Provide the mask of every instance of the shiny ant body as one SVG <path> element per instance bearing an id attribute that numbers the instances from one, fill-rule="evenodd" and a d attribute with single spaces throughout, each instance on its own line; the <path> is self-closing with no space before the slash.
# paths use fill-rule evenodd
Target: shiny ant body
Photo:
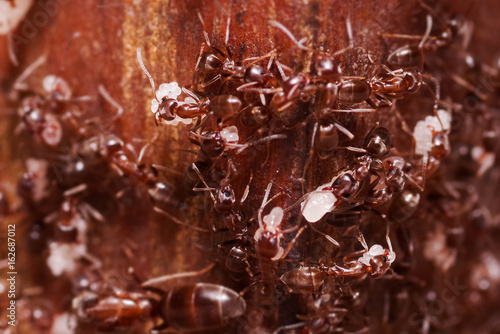
<path id="1" fill-rule="evenodd" d="M 222 285 L 203 283 L 197 283 L 173 287 L 167 291 L 151 286 L 143 285 L 144 290 L 149 290 L 161 296 L 160 299 L 141 292 L 113 291 L 112 293 L 98 293 L 85 291 L 73 299 L 73 307 L 82 322 L 90 322 L 100 329 L 113 330 L 128 328 L 140 321 L 159 317 L 164 322 L 150 331 L 152 333 L 159 333 L 165 330 L 186 331 L 197 331 L 221 328 L 229 323 L 231 319 L 240 317 L 246 309 L 246 304 L 243 298 L 236 292 Z"/>
<path id="2" fill-rule="evenodd" d="M 347 277 L 360 278 L 368 275 L 373 278 L 380 278 L 389 270 L 392 263 L 395 259 L 396 255 L 392 249 L 392 243 L 387 235 L 386 240 L 389 248 L 385 249 L 380 245 L 374 245 L 369 249 L 361 234 L 360 240 L 365 250 L 362 256 L 356 260 L 344 258 L 344 265 L 324 266 L 325 265 L 312 266 L 302 266 L 296 269 L 292 269 L 284 273 L 280 279 L 290 293 L 318 293 L 324 281 L 327 277 L 340 278 Z"/>

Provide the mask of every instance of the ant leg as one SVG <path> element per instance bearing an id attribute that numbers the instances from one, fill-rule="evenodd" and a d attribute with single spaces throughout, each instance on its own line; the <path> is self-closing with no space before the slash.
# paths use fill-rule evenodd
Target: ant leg
<path id="1" fill-rule="evenodd" d="M 222 78 L 221 74 L 217 74 L 215 77 L 206 82 L 201 85 L 202 88 L 205 88 L 210 85 L 214 83 L 220 79 Z"/>
<path id="2" fill-rule="evenodd" d="M 282 134 L 277 134 L 275 135 L 271 135 L 257 140 L 251 143 L 243 145 L 236 153 L 237 154 L 239 154 L 248 148 L 256 145 L 263 142 L 270 141 L 276 139 L 286 139 L 287 137 L 286 135 Z"/>
<path id="3" fill-rule="evenodd" d="M 16 54 L 14 50 L 14 43 L 13 39 L 12 32 L 8 32 L 7 35 L 7 46 L 9 57 L 12 63 L 15 67 L 18 67 L 19 66 L 19 62 Z"/>
<path id="4" fill-rule="evenodd" d="M 302 41 L 297 41 L 297 40 L 289 30 L 282 24 L 274 20 L 268 20 L 269 24 L 274 27 L 279 29 L 280 30 L 300 49 L 307 51 L 313 51 L 311 52 L 315 51 L 305 46 L 300 42 Z"/>
<path id="5" fill-rule="evenodd" d="M 210 230 L 191 225 L 180 220 L 174 216 L 163 210 L 157 206 L 154 206 L 153 209 L 156 212 L 167 217 L 169 219 L 176 224 L 183 226 L 185 226 L 197 231 L 202 232 L 210 232 Z"/>
<path id="6" fill-rule="evenodd" d="M 296 241 L 298 238 L 303 232 L 307 226 L 308 225 L 304 225 L 297 233 L 294 237 L 290 242 L 279 259 L 280 261 L 284 259 L 288 254 Z M 284 231 L 283 233 L 285 233 Z"/>
<path id="7" fill-rule="evenodd" d="M 23 81 L 27 78 L 39 67 L 46 61 L 47 57 L 44 53 L 42 56 L 41 56 L 25 69 L 21 74 L 14 82 L 12 86 L 14 90 L 22 90 L 27 88 L 23 85 L 22 86 Z"/>
<path id="8" fill-rule="evenodd" d="M 352 28 L 350 20 L 350 19 L 349 15 L 346 20 L 346 29 L 348 37 L 349 45 L 346 47 L 334 53 L 333 54 L 334 57 L 340 55 L 349 50 L 354 48 L 354 45 Z"/>
<path id="9" fill-rule="evenodd" d="M 277 334 L 281 332 L 281 331 L 285 331 L 297 329 L 305 326 L 306 324 L 306 322 L 301 321 L 303 322 L 298 322 L 298 323 L 281 326 L 276 329 L 272 334 Z"/>
<path id="10" fill-rule="evenodd" d="M 216 200 L 212 192 L 212 190 L 216 190 L 214 189 L 209 187 L 207 183 L 205 181 L 201 173 L 195 163 L 194 164 L 193 162 L 192 167 L 206 188 L 202 189 L 194 188 L 193 189 L 194 191 L 209 191 L 209 193 L 214 203 L 216 203 Z M 194 190 L 194 189 L 198 189 L 196 190 Z"/>
<path id="11" fill-rule="evenodd" d="M 196 102 L 197 103 L 201 102 L 200 101 L 200 100 L 196 94 L 190 90 L 186 89 L 188 88 L 182 87 L 181 90 L 186 94 L 193 98 Z"/>
<path id="12" fill-rule="evenodd" d="M 162 284 L 171 280 L 183 279 L 202 275 L 211 270 L 216 264 L 216 262 L 212 262 L 211 264 L 201 270 L 188 272 L 178 273 L 174 274 L 166 275 L 151 279 L 141 284 L 141 288 L 158 288 L 157 285 Z"/>
<path id="13" fill-rule="evenodd" d="M 142 160 L 147 149 L 156 141 L 159 136 L 159 132 L 157 130 L 155 134 L 141 149 L 137 160 L 138 165 L 139 164 L 141 164 Z"/>
<path id="14" fill-rule="evenodd" d="M 341 125 L 340 123 L 336 122 L 333 123 L 333 124 L 337 129 L 338 130 L 348 137 L 350 140 L 354 139 L 355 136 L 346 128 Z"/>
<path id="15" fill-rule="evenodd" d="M 110 104 L 117 109 L 117 113 L 116 114 L 111 120 L 112 122 L 121 117 L 123 113 L 123 107 L 114 100 L 109 94 L 105 88 L 102 84 L 98 84 L 98 90 L 102 97 Z"/>
<path id="16" fill-rule="evenodd" d="M 305 187 L 304 189 L 305 183 L 305 176 L 310 163 L 313 157 L 314 151 L 314 147 L 315 139 L 318 127 L 319 127 L 318 123 L 316 122 L 314 126 L 314 127 L 312 135 L 311 145 L 310 147 L 308 159 L 306 161 L 302 175 L 302 193 L 305 193 Z"/>
<path id="17" fill-rule="evenodd" d="M 359 225 L 358 228 L 359 234 L 358 239 L 365 250 L 368 251 L 369 249 L 365 239 L 364 236 L 359 228 Z"/>
<path id="18" fill-rule="evenodd" d="M 253 172 L 251 172 L 250 175 L 249 181 L 245 188 L 244 192 L 240 201 L 240 204 L 242 204 L 247 198 L 249 194 L 250 190 L 250 185 L 253 179 Z"/>
<path id="19" fill-rule="evenodd" d="M 330 111 L 334 112 L 347 113 L 372 113 L 377 111 L 377 109 L 363 108 L 357 108 L 355 109 L 331 109 Z"/>
<path id="20" fill-rule="evenodd" d="M 310 223 L 308 221 L 309 228 L 310 226 L 312 230 L 319 234 L 323 236 L 330 242 L 335 245 L 335 246 L 340 247 L 340 246 L 339 242 L 334 239 L 334 238 L 327 234 L 321 231 L 320 231 L 316 228 Z"/>
<path id="21" fill-rule="evenodd" d="M 228 46 L 229 36 L 230 26 L 231 18 L 232 17 L 228 16 L 226 27 L 225 41 L 226 49 L 227 53 L 228 51 L 228 55 L 231 59 L 231 54 L 229 49 Z"/>
<path id="22" fill-rule="evenodd" d="M 425 86 L 429 88 L 430 91 L 434 98 L 434 102 L 433 111 L 435 115 L 439 118 L 437 112 L 439 104 L 440 96 L 440 86 L 439 81 L 435 78 L 429 75 L 427 76 L 422 76 L 425 78 L 430 81 L 431 81 L 434 86 L 434 90 L 430 87 L 428 83 L 424 82 L 422 82 Z"/>
<path id="23" fill-rule="evenodd" d="M 427 39 L 429 38 L 433 23 L 432 17 L 431 15 L 427 15 L 426 18 L 426 30 L 424 36 L 423 36 L 421 41 L 418 46 L 420 50 L 422 50 Z"/>

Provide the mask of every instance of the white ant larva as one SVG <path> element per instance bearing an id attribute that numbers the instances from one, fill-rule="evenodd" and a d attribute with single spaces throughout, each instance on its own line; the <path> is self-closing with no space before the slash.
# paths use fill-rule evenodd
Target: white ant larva
<path id="1" fill-rule="evenodd" d="M 337 199 L 334 195 L 331 190 L 323 190 L 326 188 L 331 187 L 333 181 L 320 186 L 315 190 L 309 193 L 305 201 L 301 203 L 301 212 L 305 219 L 310 223 L 315 223 L 319 221 L 322 217 L 332 210 L 336 203 L 337 203 Z"/>
<path id="2" fill-rule="evenodd" d="M 137 50 L 137 59 L 142 70 L 148 78 L 156 98 L 151 100 L 151 110 L 155 115 L 155 121 L 161 120 L 166 124 L 177 126 L 180 123 L 187 124 L 191 124 L 194 118 L 183 118 L 176 114 L 177 109 L 185 105 L 191 106 L 199 104 L 199 108 L 194 109 L 201 109 L 204 105 L 200 103 L 193 98 L 194 94 L 189 91 L 188 96 L 184 101 L 179 101 L 179 97 L 183 91 L 188 91 L 184 88 L 179 87 L 178 82 L 163 83 L 159 86 L 157 91 L 153 78 L 144 65 L 140 47 Z"/>
<path id="3" fill-rule="evenodd" d="M 422 156 L 422 181 L 425 185 L 425 176 L 427 172 L 429 162 L 431 162 L 430 158 L 438 159 L 433 163 L 438 163 L 439 159 L 447 155 L 448 155 L 450 149 L 448 139 L 448 134 L 451 128 L 451 113 L 442 109 L 438 109 L 435 116 L 427 116 L 424 120 L 418 121 L 414 128 L 413 135 L 415 146 L 414 151 L 416 155 Z"/>

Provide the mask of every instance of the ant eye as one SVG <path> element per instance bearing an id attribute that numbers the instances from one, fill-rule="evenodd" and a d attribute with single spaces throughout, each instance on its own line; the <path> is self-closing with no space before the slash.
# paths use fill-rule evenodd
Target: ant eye
<path id="1" fill-rule="evenodd" d="M 387 260 L 386 256 L 383 256 L 382 259 L 384 262 L 387 262 Z"/>

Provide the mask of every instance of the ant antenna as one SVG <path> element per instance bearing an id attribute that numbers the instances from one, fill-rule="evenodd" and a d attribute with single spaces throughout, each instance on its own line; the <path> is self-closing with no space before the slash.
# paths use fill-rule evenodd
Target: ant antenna
<path id="1" fill-rule="evenodd" d="M 248 148 L 252 146 L 254 146 L 262 142 L 268 141 L 276 139 L 286 139 L 287 137 L 286 135 L 282 134 L 277 134 L 275 135 L 271 135 L 257 140 L 251 143 L 246 144 L 241 147 L 236 153 L 237 154 L 239 154 Z"/>
<path id="2" fill-rule="evenodd" d="M 15 67 L 18 67 L 19 66 L 19 62 L 16 54 L 14 51 L 14 43 L 12 35 L 12 31 L 7 34 L 7 45 L 9 57 L 12 63 Z"/>
<path id="3" fill-rule="evenodd" d="M 228 17 L 226 28 L 225 43 L 226 47 L 228 45 L 229 35 L 230 25 L 231 19 L 232 18 Z"/>
<path id="4" fill-rule="evenodd" d="M 154 81 L 152 77 L 146 68 L 143 61 L 141 52 L 141 48 L 138 48 L 137 51 L 137 58 L 140 66 L 143 71 L 149 79 L 153 90 L 153 93 L 155 93 L 156 89 L 155 90 L 155 85 Z"/>
<path id="5" fill-rule="evenodd" d="M 350 16 L 347 16 L 346 23 L 347 32 L 349 41 L 349 45 L 351 48 L 354 47 L 354 41 L 353 36 L 352 27 L 350 19 Z"/>
<path id="6" fill-rule="evenodd" d="M 197 10 L 197 15 L 202 25 L 203 29 L 203 34 L 206 42 L 209 47 L 211 47 L 211 44 L 208 35 L 207 31 L 206 33 L 205 23 L 202 17 L 200 12 L 198 11 Z"/>
<path id="7" fill-rule="evenodd" d="M 427 25 L 425 33 L 421 41 L 418 46 L 420 50 L 421 49 L 422 49 L 427 39 L 429 38 L 432 27 L 433 22 L 432 17 L 431 15 L 426 15 Z"/>
<path id="8" fill-rule="evenodd" d="M 151 145 L 157 139 L 159 135 L 159 133 L 160 132 L 156 131 L 155 135 L 141 148 L 137 161 L 139 164 L 141 163 L 143 158 L 146 151 Z"/>
<path id="9" fill-rule="evenodd" d="M 209 230 L 195 226 L 191 225 L 180 220 L 174 216 L 167 212 L 156 206 L 152 209 L 156 212 L 165 216 L 175 223 L 179 225 L 185 226 L 193 229 L 194 230 L 202 232 L 209 232 Z"/>
<path id="10" fill-rule="evenodd" d="M 169 280 L 184 278 L 202 275 L 203 274 L 211 270 L 216 264 L 216 262 L 212 262 L 211 264 L 204 268 L 198 271 L 185 272 L 181 273 L 166 275 L 160 277 L 154 278 L 142 283 L 141 287 L 148 287 L 156 285 L 160 283 L 163 283 Z"/>
<path id="11" fill-rule="evenodd" d="M 102 97 L 109 103 L 118 110 L 117 111 L 116 115 L 113 118 L 113 120 L 120 118 L 123 113 L 123 109 L 121 105 L 116 102 L 109 94 L 105 88 L 102 84 L 99 84 L 98 86 L 98 90 Z"/>
<path id="12" fill-rule="evenodd" d="M 47 58 L 45 54 L 41 56 L 25 69 L 19 77 L 15 80 L 13 84 L 13 88 L 18 90 L 23 88 L 21 84 L 24 80 L 28 77 L 40 66 L 45 62 Z"/>
<path id="13" fill-rule="evenodd" d="M 275 27 L 279 29 L 288 36 L 291 41 L 299 48 L 303 50 L 309 51 L 313 51 L 313 50 L 305 46 L 299 41 L 296 40 L 296 39 L 290 31 L 282 24 L 274 20 L 270 20 L 268 21 L 270 25 Z"/>
<path id="14" fill-rule="evenodd" d="M 262 219 L 262 212 L 264 208 L 268 203 L 268 199 L 272 185 L 272 182 L 270 182 L 266 188 L 265 193 L 265 195 L 261 205 L 258 212 L 258 217 L 259 225 L 262 226 L 263 226 Z"/>
<path id="15" fill-rule="evenodd" d="M 205 185 L 206 189 L 202 189 L 202 191 L 208 191 L 214 203 L 216 203 L 216 200 L 213 194 L 212 193 L 213 188 L 210 188 L 206 182 L 205 181 L 200 171 L 194 162 L 193 164 L 192 162 L 192 167 L 204 185 Z"/>

